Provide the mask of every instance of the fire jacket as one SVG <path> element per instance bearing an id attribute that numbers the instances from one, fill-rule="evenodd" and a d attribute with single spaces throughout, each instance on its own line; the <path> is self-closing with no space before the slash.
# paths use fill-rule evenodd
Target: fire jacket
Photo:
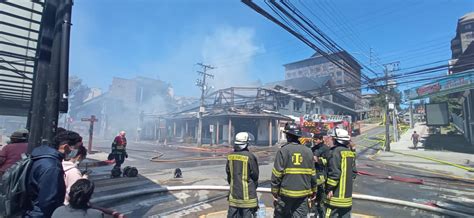
<path id="1" fill-rule="evenodd" d="M 331 154 L 328 161 L 328 176 L 326 186 L 326 192 L 333 191 L 333 197 L 325 201 L 330 205 L 336 207 L 352 207 L 352 198 L 353 180 L 355 179 L 356 173 L 355 162 L 356 152 L 352 151 L 347 147 L 343 145 L 336 145 L 330 149 Z"/>
<path id="2" fill-rule="evenodd" d="M 300 198 L 310 196 L 317 190 L 316 177 L 316 172 L 312 153 L 310 149 L 303 145 L 295 143 L 288 143 L 281 148 L 277 153 L 275 158 L 274 167 L 272 170 L 272 180 L 271 187 L 272 193 L 292 198 Z"/>
<path id="3" fill-rule="evenodd" d="M 227 162 L 226 166 L 227 180 L 230 186 L 230 190 L 228 200 L 230 206 L 240 208 L 256 208 L 258 203 L 256 191 L 258 184 L 259 171 L 258 164 L 256 157 L 246 149 L 239 151 L 235 151 L 227 156 Z"/>
<path id="4" fill-rule="evenodd" d="M 125 151 L 127 143 L 126 137 L 116 136 L 112 144 L 112 153 L 118 154 L 122 154 L 126 152 Z"/>
<path id="5" fill-rule="evenodd" d="M 317 173 L 316 175 L 317 179 L 317 183 L 318 185 L 322 185 L 326 182 L 327 174 L 327 160 L 329 156 L 330 152 L 330 148 L 326 145 L 323 143 L 321 143 L 316 145 L 312 148 L 314 157 L 315 156 L 319 158 L 318 159 L 315 163 L 315 168 Z"/>

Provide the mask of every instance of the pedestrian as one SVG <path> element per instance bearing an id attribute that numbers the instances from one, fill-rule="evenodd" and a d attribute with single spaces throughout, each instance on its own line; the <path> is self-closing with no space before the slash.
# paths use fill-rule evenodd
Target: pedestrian
<path id="1" fill-rule="evenodd" d="M 78 164 L 79 165 L 81 161 L 85 159 L 87 155 L 87 150 L 83 145 L 79 145 L 76 149 L 71 149 L 71 151 L 68 155 L 68 160 L 65 159 L 62 163 L 63 169 L 65 174 L 64 178 L 65 178 L 66 191 L 64 204 L 67 205 L 69 204 L 69 197 L 68 193 L 70 192 L 71 187 L 74 183 L 80 179 L 87 179 L 89 174 L 81 172 L 78 168 Z"/>
<path id="2" fill-rule="evenodd" d="M 227 156 L 227 162 L 226 166 L 227 180 L 230 186 L 230 190 L 228 198 L 229 206 L 227 218 L 231 218 L 243 217 L 248 218 L 255 217 L 258 205 L 257 194 L 256 190 L 258 185 L 259 171 L 257 157 L 249 151 L 248 147 L 251 140 L 251 135 L 247 132 L 241 132 L 236 135 L 234 145 L 234 151 Z"/>
<path id="3" fill-rule="evenodd" d="M 5 145 L 0 151 L 0 176 L 9 168 L 21 159 L 22 154 L 26 153 L 28 148 L 28 136 L 29 132 L 25 129 L 19 129 L 12 133 L 9 144 Z"/>
<path id="4" fill-rule="evenodd" d="M 72 218 L 80 218 L 84 217 L 93 218 L 100 218 L 104 217 L 104 213 L 99 210 L 91 208 L 90 204 L 89 202 L 94 191 L 94 183 L 86 179 L 79 179 L 73 184 L 69 193 L 69 205 L 65 205 L 60 207 L 55 210 L 52 216 L 54 218 L 65 218 L 63 217 Z"/>
<path id="5" fill-rule="evenodd" d="M 313 137 L 313 141 L 314 145 L 312 148 L 314 159 L 316 172 L 317 184 L 317 190 L 315 202 L 315 208 L 317 213 L 319 217 L 324 217 L 325 213 L 324 200 L 326 199 L 325 192 L 325 184 L 327 176 L 327 160 L 329 157 L 330 149 L 324 142 L 324 134 L 315 134 Z"/>
<path id="6" fill-rule="evenodd" d="M 114 168 L 120 168 L 126 158 L 128 158 L 128 155 L 126 151 L 127 141 L 126 136 L 126 132 L 124 131 L 120 131 L 119 135 L 115 137 L 113 142 L 112 145 L 112 153 L 115 160 L 115 164 Z"/>
<path id="7" fill-rule="evenodd" d="M 316 176 L 316 172 L 311 149 L 305 146 L 300 144 L 299 139 L 303 133 L 295 123 L 285 125 L 284 133 L 286 134 L 287 144 L 283 145 L 277 153 L 275 159 L 274 166 L 272 170 L 271 185 L 271 189 L 274 200 L 274 217 L 306 217 L 309 212 L 309 207 L 308 200 L 314 200 L 317 189 Z"/>
<path id="8" fill-rule="evenodd" d="M 64 178 L 64 173 L 61 162 L 70 151 L 70 146 L 78 146 L 82 141 L 82 137 L 75 132 L 69 131 L 64 131 L 55 136 L 52 142 L 35 148 L 32 152 L 31 157 L 33 160 L 29 174 L 27 184 L 28 196 L 31 201 L 32 207 L 27 210 L 24 217 L 51 217 L 53 211 L 64 203 L 65 194 L 66 190 Z"/>
<path id="9" fill-rule="evenodd" d="M 331 134 L 334 146 L 330 148 L 330 153 L 328 161 L 328 177 L 326 183 L 326 192 L 327 194 L 325 204 L 326 209 L 325 216 L 328 217 L 351 217 L 352 199 L 353 181 L 356 175 L 355 162 L 356 153 L 351 150 L 351 139 L 347 131 L 343 129 L 335 128 Z"/>
<path id="10" fill-rule="evenodd" d="M 415 130 L 411 136 L 411 139 L 413 143 L 414 148 L 415 150 L 417 149 L 417 145 L 419 141 L 419 133 L 418 135 L 416 131 Z"/>

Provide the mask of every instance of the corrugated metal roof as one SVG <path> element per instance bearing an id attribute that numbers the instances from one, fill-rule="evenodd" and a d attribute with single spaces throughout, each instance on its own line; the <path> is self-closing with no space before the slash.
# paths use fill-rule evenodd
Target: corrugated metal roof
<path id="1" fill-rule="evenodd" d="M 7 115 L 16 115 L 25 114 L 28 110 L 31 99 L 33 81 L 34 67 L 36 56 L 36 49 L 38 40 L 44 1 L 2 1 L 0 4 L 0 103 L 3 105 L 0 114 Z M 18 114 L 12 114 L 8 112 L 22 112 Z M 5 110 L 8 104 L 10 110 Z"/>

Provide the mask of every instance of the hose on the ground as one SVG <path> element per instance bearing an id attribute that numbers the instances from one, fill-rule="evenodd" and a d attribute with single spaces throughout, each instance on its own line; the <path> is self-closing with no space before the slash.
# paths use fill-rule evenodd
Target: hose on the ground
<path id="1" fill-rule="evenodd" d="M 470 172 L 474 172 L 474 168 L 468 167 L 458 164 L 453 163 L 448 161 L 441 160 L 434 158 L 422 155 L 413 154 L 409 154 L 401 152 L 391 151 L 393 153 L 399 154 L 407 156 L 411 156 L 420 158 L 424 159 L 429 160 L 447 165 L 448 165 L 465 170 Z"/>
<path id="2" fill-rule="evenodd" d="M 101 211 L 105 214 L 112 216 L 115 218 L 124 218 L 127 217 L 123 214 L 119 212 L 106 208 L 99 207 L 95 206 L 91 206 L 91 208 L 96 209 Z"/>
<path id="3" fill-rule="evenodd" d="M 95 198 L 91 200 L 91 203 L 97 203 L 101 202 L 128 198 L 141 195 L 157 193 L 173 191 L 197 190 L 218 191 L 229 191 L 229 186 L 198 185 L 197 185 L 191 186 L 179 186 L 157 187 L 121 193 L 105 196 Z M 423 210 L 456 217 L 470 217 L 470 215 L 463 213 L 445 209 L 423 204 L 388 198 L 359 194 L 353 194 L 351 198 L 356 199 L 370 201 L 381 203 L 392 204 L 420 209 Z M 257 192 L 271 193 L 271 188 L 257 187 Z"/>
<path id="4" fill-rule="evenodd" d="M 365 171 L 358 170 L 357 173 L 357 174 L 361 175 L 370 176 L 376 177 L 380 179 L 384 179 L 396 181 L 408 183 L 419 184 L 421 185 L 424 184 L 424 180 L 420 179 L 412 178 L 408 178 L 396 176 L 389 176 L 377 174 L 372 173 Z"/>

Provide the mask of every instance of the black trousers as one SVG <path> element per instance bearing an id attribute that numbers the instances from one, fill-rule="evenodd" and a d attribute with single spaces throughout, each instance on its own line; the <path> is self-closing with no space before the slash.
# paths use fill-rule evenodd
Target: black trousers
<path id="1" fill-rule="evenodd" d="M 315 213 L 319 215 L 317 216 L 321 218 L 325 217 L 326 208 L 324 202 L 326 198 L 325 190 L 323 185 L 319 185 L 321 186 L 318 186 L 316 197 L 316 201 L 314 206 L 315 210 Z"/>
<path id="2" fill-rule="evenodd" d="M 278 200 L 275 204 L 274 217 L 276 218 L 305 217 L 306 217 L 309 212 L 307 197 L 299 198 L 291 198 L 283 196 L 280 196 Z"/>
<path id="3" fill-rule="evenodd" d="M 350 218 L 351 216 L 351 207 L 344 208 L 340 207 L 334 207 L 326 204 L 326 212 L 325 217 L 328 218 Z"/>
<path id="4" fill-rule="evenodd" d="M 238 208 L 230 206 L 229 207 L 227 217 L 230 218 L 252 218 L 256 217 L 256 214 L 257 208 Z"/>
<path id="5" fill-rule="evenodd" d="M 116 167 L 120 168 L 121 166 L 124 162 L 125 158 L 125 154 L 123 153 L 116 153 L 115 155 L 114 153 L 115 165 L 114 167 Z"/>

